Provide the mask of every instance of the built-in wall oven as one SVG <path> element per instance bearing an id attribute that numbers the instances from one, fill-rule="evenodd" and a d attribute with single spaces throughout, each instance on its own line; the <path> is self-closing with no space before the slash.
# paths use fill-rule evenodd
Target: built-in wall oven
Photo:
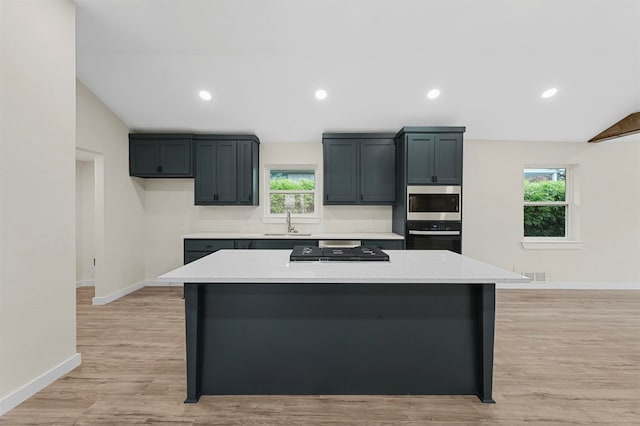
<path id="1" fill-rule="evenodd" d="M 459 221 L 407 221 L 406 249 L 413 250 L 449 250 L 461 254 L 462 238 L 462 223 Z"/>
<path id="2" fill-rule="evenodd" d="M 428 186 L 407 186 L 407 221 L 461 221 L 461 186 Z"/>

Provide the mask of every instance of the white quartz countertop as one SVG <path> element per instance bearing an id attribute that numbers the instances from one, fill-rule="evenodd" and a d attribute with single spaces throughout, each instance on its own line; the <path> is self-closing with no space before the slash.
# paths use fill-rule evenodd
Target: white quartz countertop
<path id="1" fill-rule="evenodd" d="M 421 283 L 425 284 L 450 283 L 524 283 L 529 282 L 528 278 L 480 261 L 448 251 L 406 250 L 383 250 L 391 257 L 389 262 L 367 261 L 343 262 L 289 262 L 290 250 L 219 250 L 218 251 L 160 276 L 157 281 L 168 282 L 207 283 Z"/>
<path id="2" fill-rule="evenodd" d="M 231 232 L 224 233 L 218 232 L 198 232 L 189 234 L 183 236 L 184 239 L 300 239 L 323 240 L 404 240 L 403 236 L 398 234 L 389 232 L 385 233 L 353 233 L 335 232 L 305 233 L 291 234 L 281 233 L 253 233 Z"/>

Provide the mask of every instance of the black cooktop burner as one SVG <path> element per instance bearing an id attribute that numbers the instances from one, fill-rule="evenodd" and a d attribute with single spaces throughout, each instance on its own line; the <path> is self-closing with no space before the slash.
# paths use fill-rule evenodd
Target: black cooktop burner
<path id="1" fill-rule="evenodd" d="M 295 246 L 292 251 L 290 257 L 290 261 L 389 261 L 389 256 L 377 247 L 368 247 L 362 246 L 351 248 L 323 248 L 312 246 Z"/>

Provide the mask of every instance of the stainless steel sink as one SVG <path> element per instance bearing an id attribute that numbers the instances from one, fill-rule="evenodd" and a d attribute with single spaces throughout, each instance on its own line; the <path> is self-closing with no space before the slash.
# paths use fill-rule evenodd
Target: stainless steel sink
<path id="1" fill-rule="evenodd" d="M 267 236 L 311 236 L 311 233 L 265 233 L 262 235 Z"/>

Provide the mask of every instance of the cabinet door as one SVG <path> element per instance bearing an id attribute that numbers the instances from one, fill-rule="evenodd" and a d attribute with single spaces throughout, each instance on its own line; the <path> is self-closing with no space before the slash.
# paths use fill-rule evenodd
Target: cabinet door
<path id="1" fill-rule="evenodd" d="M 194 184 L 195 190 L 195 205 L 202 205 L 215 204 L 216 198 L 216 152 L 216 141 L 195 141 L 195 180 Z"/>
<path id="2" fill-rule="evenodd" d="M 175 140 L 160 141 L 160 156 L 161 174 L 170 177 L 193 177 L 192 164 L 192 141 L 189 139 L 177 139 Z"/>
<path id="3" fill-rule="evenodd" d="M 130 176 L 137 176 L 142 177 L 153 176 L 161 172 L 159 148 L 159 142 L 152 140 L 131 140 L 129 148 L 130 162 Z"/>
<path id="4" fill-rule="evenodd" d="M 318 241 L 316 240 L 289 239 L 277 240 L 263 239 L 258 240 L 254 240 L 253 248 L 258 249 L 291 249 L 295 246 L 318 246 Z"/>
<path id="5" fill-rule="evenodd" d="M 233 249 L 235 241 L 230 239 L 184 239 L 184 247 L 185 251 L 203 251 L 214 252 L 221 249 Z"/>
<path id="6" fill-rule="evenodd" d="M 393 203 L 395 200 L 395 145 L 393 140 L 374 139 L 360 140 L 360 201 L 364 203 L 373 203 L 377 204 L 386 203 Z"/>
<path id="7" fill-rule="evenodd" d="M 434 152 L 435 138 L 433 134 L 412 134 L 407 136 L 407 180 L 409 185 L 414 184 L 433 184 L 435 179 L 434 160 Z"/>
<path id="8" fill-rule="evenodd" d="M 379 248 L 383 250 L 404 250 L 404 240 L 364 240 L 361 242 L 363 246 L 371 247 L 374 246 Z"/>
<path id="9" fill-rule="evenodd" d="M 239 204 L 254 205 L 258 205 L 257 200 L 258 196 L 257 191 L 257 179 L 258 173 L 257 169 L 258 163 L 254 157 L 254 143 L 250 141 L 238 141 L 237 144 L 237 199 Z"/>
<path id="10" fill-rule="evenodd" d="M 436 178 L 435 183 L 439 184 L 454 185 L 462 185 L 462 134 L 442 134 L 435 137 L 435 147 L 434 151 L 435 155 L 434 174 Z"/>
<path id="11" fill-rule="evenodd" d="M 236 141 L 229 141 L 223 140 L 216 142 L 217 146 L 216 153 L 215 169 L 216 181 L 216 204 L 235 204 L 237 200 L 237 145 Z"/>
<path id="12" fill-rule="evenodd" d="M 324 204 L 352 204 L 356 203 L 358 196 L 357 192 L 358 178 L 357 144 L 355 140 L 345 140 L 334 139 L 324 141 Z"/>
<path id="13" fill-rule="evenodd" d="M 183 260 L 185 265 L 199 259 L 208 255 L 212 253 L 213 252 L 184 252 L 184 260 Z"/>
<path id="14" fill-rule="evenodd" d="M 254 241 L 252 240 L 246 240 L 242 239 L 244 240 L 235 240 L 234 248 L 237 249 L 253 249 L 254 247 Z"/>
<path id="15" fill-rule="evenodd" d="M 197 239 L 186 239 L 184 242 L 184 264 L 186 264 L 222 249 L 234 249 L 234 240 Z"/>

